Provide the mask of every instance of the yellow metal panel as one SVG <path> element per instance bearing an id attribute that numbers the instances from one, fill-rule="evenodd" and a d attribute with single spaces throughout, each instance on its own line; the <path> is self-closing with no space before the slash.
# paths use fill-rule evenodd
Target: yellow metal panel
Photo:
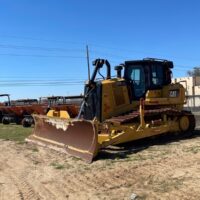
<path id="1" fill-rule="evenodd" d="M 158 106 L 158 105 L 163 106 L 163 105 L 168 106 L 172 106 L 177 108 L 181 110 L 182 108 L 183 110 L 183 105 L 186 103 L 185 90 L 183 86 L 181 84 L 177 83 L 175 84 L 171 84 L 163 87 L 162 90 L 151 90 L 147 91 L 145 101 L 145 105 Z"/>
<path id="2" fill-rule="evenodd" d="M 122 114 L 128 111 L 130 111 L 134 109 L 134 104 L 132 105 L 129 98 L 127 86 L 123 79 L 110 79 L 112 80 L 108 80 L 102 81 L 102 120 L 104 120 L 110 118 L 110 117 Z"/>
<path id="3" fill-rule="evenodd" d="M 163 124 L 159 126 L 151 126 L 148 124 L 146 124 L 145 128 L 142 128 L 138 129 L 140 125 L 141 124 L 134 124 L 114 126 L 109 130 L 112 131 L 114 130 L 118 133 L 115 135 L 111 136 L 111 134 L 106 136 L 107 135 L 102 135 L 101 137 L 101 133 L 98 137 L 98 143 L 103 146 L 105 146 L 109 144 L 118 144 L 132 141 L 140 139 L 157 135 L 169 132 L 175 132 L 180 131 L 179 125 L 178 121 L 169 121 L 165 124 Z M 121 130 L 120 132 L 118 131 Z"/>
<path id="4" fill-rule="evenodd" d="M 146 98 L 160 98 L 162 95 L 162 90 L 148 90 L 146 94 Z"/>
<path id="5" fill-rule="evenodd" d="M 49 110 L 47 114 L 48 117 L 57 117 L 65 119 L 70 119 L 69 113 L 67 111 L 61 110 L 62 111 Z"/>

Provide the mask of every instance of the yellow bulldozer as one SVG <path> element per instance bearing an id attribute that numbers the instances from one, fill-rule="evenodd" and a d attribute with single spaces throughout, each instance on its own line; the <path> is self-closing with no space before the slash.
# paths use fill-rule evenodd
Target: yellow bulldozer
<path id="1" fill-rule="evenodd" d="M 90 163 L 101 149 L 111 145 L 115 145 L 166 133 L 178 133 L 182 134 L 188 132 L 192 133 L 195 127 L 195 120 L 194 116 L 191 112 L 183 110 L 183 107 L 186 102 L 184 87 L 179 83 L 171 83 L 171 71 L 174 62 L 166 60 L 148 58 L 141 60 L 127 61 L 120 65 L 115 67 L 117 75 L 111 79 L 111 67 L 108 61 L 104 59 L 97 59 L 92 63 L 95 67 L 92 76 L 85 85 L 84 98 L 78 116 L 74 119 L 38 115 L 34 115 L 35 125 L 34 133 L 26 140 L 39 144 L 45 145 L 83 159 Z M 106 76 L 104 77 L 99 70 L 106 65 Z M 102 79 L 97 79 L 98 73 L 102 75 Z"/>

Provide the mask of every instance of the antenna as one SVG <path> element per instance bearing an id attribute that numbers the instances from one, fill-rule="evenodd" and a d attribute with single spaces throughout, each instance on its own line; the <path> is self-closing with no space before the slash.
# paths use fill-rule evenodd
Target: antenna
<path id="1" fill-rule="evenodd" d="M 88 72 L 88 80 L 90 83 L 90 69 L 89 56 L 89 49 L 87 44 L 86 47 L 87 58 Z"/>

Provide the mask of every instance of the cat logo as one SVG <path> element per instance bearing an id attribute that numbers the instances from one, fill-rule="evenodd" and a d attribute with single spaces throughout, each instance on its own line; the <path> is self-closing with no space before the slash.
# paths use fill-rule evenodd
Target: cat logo
<path id="1" fill-rule="evenodd" d="M 169 93 L 169 97 L 178 97 L 179 95 L 179 90 L 170 90 Z"/>

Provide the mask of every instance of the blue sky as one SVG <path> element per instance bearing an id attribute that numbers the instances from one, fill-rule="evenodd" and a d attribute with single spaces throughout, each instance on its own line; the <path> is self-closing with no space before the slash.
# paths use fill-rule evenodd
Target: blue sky
<path id="1" fill-rule="evenodd" d="M 83 92 L 83 83 L 87 78 L 87 65 L 85 55 L 85 45 L 89 45 L 91 61 L 95 58 L 99 57 L 108 59 L 113 67 L 118 64 L 126 60 L 140 59 L 146 57 L 153 57 L 169 59 L 174 61 L 175 67 L 173 71 L 175 77 L 185 76 L 187 71 L 200 64 L 200 28 L 199 24 L 200 16 L 200 2 L 196 0 L 191 1 L 185 0 L 106 0 L 56 0 L 0 0 L 0 93 L 10 93 L 13 99 L 20 98 L 28 98 L 51 95 L 75 95 Z"/>

